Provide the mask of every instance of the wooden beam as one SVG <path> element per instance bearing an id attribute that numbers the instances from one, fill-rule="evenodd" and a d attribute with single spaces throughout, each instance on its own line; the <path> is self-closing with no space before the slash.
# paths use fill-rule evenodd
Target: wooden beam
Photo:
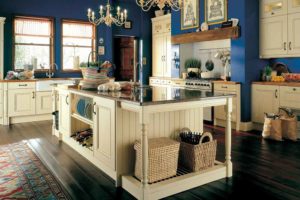
<path id="1" fill-rule="evenodd" d="M 192 43 L 196 42 L 209 41 L 215 40 L 230 39 L 237 39 L 240 35 L 240 27 L 236 26 L 238 27 L 221 28 L 213 30 L 206 31 L 200 32 L 196 32 L 183 34 L 172 36 L 172 40 L 171 38 L 172 44 Z"/>

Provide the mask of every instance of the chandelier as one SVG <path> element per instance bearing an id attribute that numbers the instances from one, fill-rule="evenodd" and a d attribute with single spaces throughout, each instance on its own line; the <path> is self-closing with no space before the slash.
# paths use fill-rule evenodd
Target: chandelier
<path id="1" fill-rule="evenodd" d="M 183 0 L 136 0 L 137 5 L 141 7 L 143 11 L 149 11 L 150 9 L 156 5 L 158 6 L 161 11 L 165 6 L 168 6 L 175 11 L 179 11 L 182 8 Z"/>
<path id="2" fill-rule="evenodd" d="M 104 8 L 101 4 L 99 10 L 99 18 L 97 19 L 95 15 L 95 13 L 96 12 L 92 11 L 89 7 L 87 15 L 90 22 L 95 25 L 97 26 L 102 23 L 104 23 L 108 26 L 111 27 L 112 24 L 114 24 L 118 26 L 122 26 L 127 20 L 127 10 L 121 11 L 120 7 L 118 5 L 116 15 L 117 16 L 113 16 L 111 12 L 113 10 L 114 10 L 111 6 L 108 0 L 106 5 Z"/>

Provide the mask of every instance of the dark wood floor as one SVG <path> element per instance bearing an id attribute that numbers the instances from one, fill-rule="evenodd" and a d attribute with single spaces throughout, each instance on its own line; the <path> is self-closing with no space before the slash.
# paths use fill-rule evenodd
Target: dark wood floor
<path id="1" fill-rule="evenodd" d="M 300 199 L 300 143 L 288 142 L 276 142 L 263 140 L 258 134 L 252 133 L 233 133 L 232 152 L 232 159 L 234 167 L 233 177 L 229 179 L 225 179 L 218 181 L 166 198 L 167 199 L 206 199 L 210 200 L 219 199 L 237 199 L 241 200 L 246 199 Z M 41 159 L 63 185 L 73 199 L 87 200 L 92 199 L 134 199 L 130 194 L 120 188 L 116 189 L 112 181 L 104 174 L 76 152 L 72 150 L 69 146 L 58 141 L 55 137 L 51 136 L 51 122 L 45 121 L 46 122 L 27 123 L 14 125 L 9 127 L 4 127 L 0 126 L 0 145 L 12 143 L 27 140 Z M 218 157 L 224 160 L 224 136 L 223 129 L 219 128 L 213 129 L 207 126 L 206 129 L 213 131 L 215 136 L 218 140 Z"/>

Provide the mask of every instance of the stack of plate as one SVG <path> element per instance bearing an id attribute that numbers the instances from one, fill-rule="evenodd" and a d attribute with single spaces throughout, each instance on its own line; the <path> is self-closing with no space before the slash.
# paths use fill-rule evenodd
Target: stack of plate
<path id="1" fill-rule="evenodd" d="M 76 110 L 77 114 L 79 114 L 81 116 L 91 120 L 92 118 L 92 102 L 89 100 L 82 98 L 81 98 L 77 101 Z"/>

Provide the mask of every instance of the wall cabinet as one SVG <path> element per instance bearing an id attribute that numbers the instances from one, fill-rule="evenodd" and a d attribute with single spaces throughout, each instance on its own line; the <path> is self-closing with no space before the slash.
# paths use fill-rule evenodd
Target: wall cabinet
<path id="1" fill-rule="evenodd" d="M 36 114 L 48 114 L 52 112 L 52 92 L 36 92 Z"/>
<path id="2" fill-rule="evenodd" d="M 153 76 L 162 77 L 171 77 L 171 15 L 165 15 L 165 16 L 153 18 L 152 21 L 152 30 L 153 28 L 152 34 L 153 32 L 152 43 L 153 51 L 152 53 L 153 57 L 152 64 L 153 62 L 152 70 L 153 68 L 152 74 Z"/>
<path id="3" fill-rule="evenodd" d="M 94 148 L 94 154 L 95 158 L 102 162 L 111 169 L 115 171 L 115 146 L 116 142 L 115 135 L 116 137 L 115 126 L 115 116 L 116 108 L 115 101 L 104 98 L 96 97 L 98 98 L 94 98 L 94 137 L 93 135 L 94 141 L 93 140 Z"/>
<path id="4" fill-rule="evenodd" d="M 261 0 L 260 11 L 260 57 L 263 58 L 291 57 L 300 57 L 300 33 L 299 35 L 300 27 L 300 3 L 296 0 L 280 0 L 282 1 L 274 0 Z"/>
<path id="5" fill-rule="evenodd" d="M 8 93 L 9 104 L 8 105 L 8 114 L 10 117 L 19 116 L 34 115 L 36 110 L 35 109 L 35 101 L 36 103 L 35 94 L 35 90 L 33 89 L 17 89 L 13 90 L 9 90 Z"/>
<path id="6" fill-rule="evenodd" d="M 71 119 L 70 118 L 71 114 L 70 105 L 70 96 L 69 92 L 64 90 L 60 90 L 59 93 L 59 132 L 63 134 L 64 135 L 70 136 L 70 123 Z"/>
<path id="7" fill-rule="evenodd" d="M 280 104 L 279 103 L 280 97 L 279 86 L 263 85 L 258 85 L 254 84 L 256 85 L 252 85 L 252 121 L 258 123 L 264 123 L 264 119 L 265 113 L 277 113 L 279 109 Z"/>
<path id="8" fill-rule="evenodd" d="M 0 18 L 0 80 L 3 79 L 4 75 L 4 26 L 5 18 L 1 17 Z"/>
<path id="9" fill-rule="evenodd" d="M 240 130 L 240 101 L 241 97 L 240 96 L 240 84 L 235 84 L 229 85 L 231 84 L 214 83 L 214 92 L 219 93 L 227 94 L 231 94 L 236 95 L 233 97 L 232 104 L 232 122 L 234 123 L 236 130 Z M 226 120 L 226 116 L 225 107 L 223 106 L 219 106 L 214 108 L 214 121 L 215 125 L 221 125 L 222 127 L 222 123 L 219 122 L 222 121 L 224 122 Z"/>

